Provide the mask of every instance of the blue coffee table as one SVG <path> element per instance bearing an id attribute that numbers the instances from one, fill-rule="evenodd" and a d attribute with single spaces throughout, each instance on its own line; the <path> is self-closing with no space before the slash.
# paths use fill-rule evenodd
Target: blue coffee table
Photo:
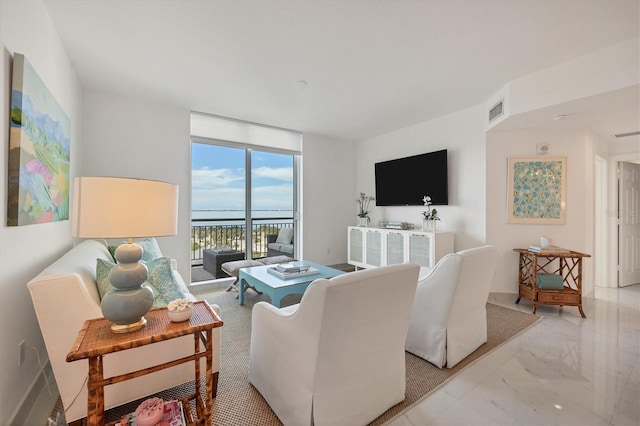
<path id="1" fill-rule="evenodd" d="M 344 274 L 344 272 L 333 268 L 307 261 L 299 261 L 302 263 L 307 264 L 319 271 L 319 273 L 292 278 L 282 279 L 268 272 L 267 269 L 276 265 L 256 266 L 239 269 L 239 304 L 244 305 L 244 292 L 247 286 L 252 286 L 270 297 L 272 305 L 279 307 L 283 297 L 292 294 L 303 294 L 310 283 L 319 278 L 329 278 Z"/>

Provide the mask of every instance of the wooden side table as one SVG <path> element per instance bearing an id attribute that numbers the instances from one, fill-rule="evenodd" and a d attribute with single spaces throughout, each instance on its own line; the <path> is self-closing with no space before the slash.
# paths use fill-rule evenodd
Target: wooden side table
<path id="1" fill-rule="evenodd" d="M 220 327 L 224 324 L 207 302 L 201 301 L 193 304 L 193 314 L 188 321 L 174 323 L 169 320 L 166 308 L 154 309 L 145 314 L 147 325 L 139 330 L 124 334 L 112 333 L 110 329 L 111 323 L 103 318 L 86 320 L 66 358 L 67 362 L 88 359 L 89 370 L 87 386 L 88 398 L 87 425 L 104 425 L 104 387 L 113 384 L 138 377 L 191 361 L 195 362 L 195 393 L 182 399 L 188 424 L 210 424 L 211 408 L 217 391 L 218 373 L 212 373 L 213 364 L 212 332 L 214 328 Z M 105 378 L 103 372 L 103 356 L 108 354 L 175 338 L 190 334 L 194 335 L 194 354 L 155 366 L 116 376 Z M 206 357 L 206 401 L 200 395 L 200 358 Z M 196 412 L 195 419 L 189 409 L 189 400 L 195 400 Z M 204 351 L 200 345 L 202 340 L 204 344 Z"/>
<path id="2" fill-rule="evenodd" d="M 586 318 L 582 308 L 582 259 L 591 255 L 572 251 L 553 251 L 537 253 L 525 249 L 517 248 L 513 250 L 519 253 L 519 294 L 515 304 L 519 303 L 522 297 L 529 300 L 533 303 L 533 313 L 535 314 L 538 304 L 557 305 L 561 307 L 565 305 L 578 307 L 581 317 Z M 556 290 L 538 288 L 538 273 L 550 273 L 560 275 L 563 281 L 563 288 Z"/>

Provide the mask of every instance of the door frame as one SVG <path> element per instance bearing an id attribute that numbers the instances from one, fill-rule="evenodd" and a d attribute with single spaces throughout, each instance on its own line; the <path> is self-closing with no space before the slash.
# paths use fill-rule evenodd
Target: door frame
<path id="1" fill-rule="evenodd" d="M 603 287 L 608 287 L 609 282 L 608 278 L 608 267 L 607 250 L 608 232 L 607 219 L 609 210 L 607 207 L 607 201 L 608 163 L 606 158 L 596 155 L 595 158 L 595 202 L 594 223 L 595 227 L 594 234 L 594 286 Z"/>
<path id="2" fill-rule="evenodd" d="M 246 229 L 252 229 L 252 225 L 253 219 L 251 215 L 252 203 L 252 181 L 251 177 L 252 161 L 252 152 L 257 151 L 285 155 L 291 155 L 293 159 L 293 211 L 294 247 L 294 257 L 302 259 L 302 251 L 303 241 L 301 229 L 302 229 L 302 188 L 301 181 L 302 177 L 301 168 L 302 154 L 288 150 L 260 145 L 254 145 L 198 136 L 191 136 L 190 141 L 190 146 L 195 143 L 241 149 L 245 151 L 245 175 L 246 179 L 245 192 L 245 225 Z M 247 232 L 247 258 L 250 258 L 253 245 L 252 232 Z M 192 176 L 190 176 L 190 183 L 192 180 Z"/>
<path id="3" fill-rule="evenodd" d="M 608 157 L 608 163 L 607 172 L 609 177 L 607 188 L 607 234 L 607 251 L 608 255 L 607 262 L 607 283 L 602 287 L 607 287 L 618 288 L 618 248 L 619 244 L 618 239 L 617 223 L 618 203 L 618 162 L 623 161 L 636 161 L 640 159 L 640 153 L 631 153 L 612 155 Z"/>

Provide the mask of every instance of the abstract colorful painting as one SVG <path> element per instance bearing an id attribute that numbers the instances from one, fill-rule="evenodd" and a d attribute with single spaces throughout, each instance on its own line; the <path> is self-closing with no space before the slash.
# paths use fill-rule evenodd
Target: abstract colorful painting
<path id="1" fill-rule="evenodd" d="M 70 123 L 69 119 L 33 68 L 22 54 L 15 53 L 13 57 L 12 89 L 10 115 L 9 160 L 7 226 L 16 226 L 65 220 L 69 220 Z"/>
<path id="2" fill-rule="evenodd" d="M 566 203 L 565 194 L 566 168 L 566 157 L 529 157 L 525 158 L 509 158 L 508 167 L 508 223 L 545 224 L 564 224 Z"/>

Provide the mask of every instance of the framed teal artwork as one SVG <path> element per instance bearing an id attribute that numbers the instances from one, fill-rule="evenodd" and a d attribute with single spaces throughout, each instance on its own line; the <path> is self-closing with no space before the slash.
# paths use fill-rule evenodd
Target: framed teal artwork
<path id="1" fill-rule="evenodd" d="M 508 197 L 507 206 L 508 212 L 507 223 L 534 224 L 564 224 L 566 220 L 566 174 L 567 162 L 566 157 L 510 157 L 508 161 Z"/>
<path id="2" fill-rule="evenodd" d="M 69 220 L 70 124 L 70 120 L 24 55 L 15 52 L 13 59 L 8 168 L 8 187 L 7 226 L 16 226 Z"/>

